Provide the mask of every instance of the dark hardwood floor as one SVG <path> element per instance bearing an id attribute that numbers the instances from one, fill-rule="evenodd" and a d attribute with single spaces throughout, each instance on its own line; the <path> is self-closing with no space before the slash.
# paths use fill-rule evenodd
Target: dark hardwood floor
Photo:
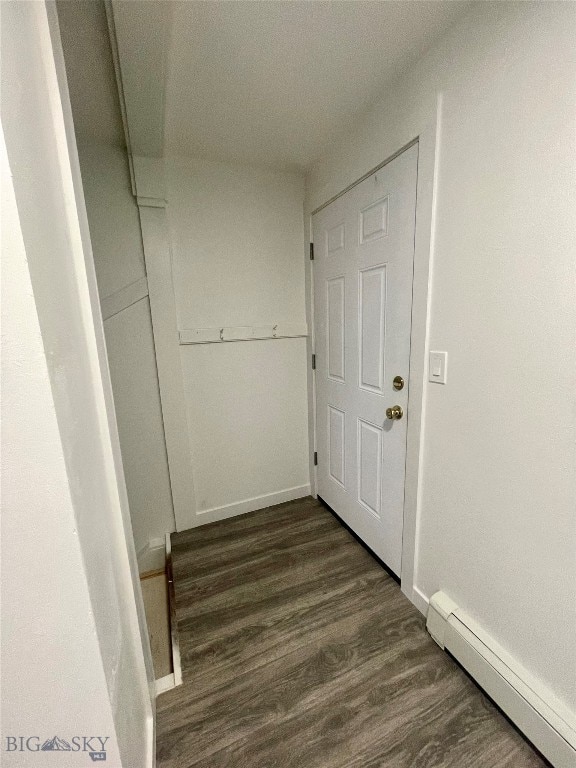
<path id="1" fill-rule="evenodd" d="M 530 768 L 545 765 L 541 759 L 453 661 L 437 647 L 426 632 L 423 617 L 402 594 L 398 585 L 326 509 L 310 497 L 174 535 L 172 545 L 177 616 L 184 684 L 160 696 L 157 703 L 158 768 L 412 768 Z"/>

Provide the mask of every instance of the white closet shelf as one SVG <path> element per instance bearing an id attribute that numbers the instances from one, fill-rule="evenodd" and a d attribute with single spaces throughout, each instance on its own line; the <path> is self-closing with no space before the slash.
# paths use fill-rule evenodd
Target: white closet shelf
<path id="1" fill-rule="evenodd" d="M 277 325 L 203 328 L 188 329 L 179 331 L 179 341 L 180 345 L 200 344 L 273 339 L 306 337 L 308 333 L 308 328 L 306 324 L 296 324 L 292 325 L 276 324 Z"/>

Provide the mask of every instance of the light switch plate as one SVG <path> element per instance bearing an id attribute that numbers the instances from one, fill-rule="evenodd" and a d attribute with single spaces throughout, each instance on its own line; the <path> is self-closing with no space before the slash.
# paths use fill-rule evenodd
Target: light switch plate
<path id="1" fill-rule="evenodd" d="M 430 351 L 429 356 L 429 381 L 435 383 L 446 384 L 447 376 L 447 352 L 443 351 Z"/>

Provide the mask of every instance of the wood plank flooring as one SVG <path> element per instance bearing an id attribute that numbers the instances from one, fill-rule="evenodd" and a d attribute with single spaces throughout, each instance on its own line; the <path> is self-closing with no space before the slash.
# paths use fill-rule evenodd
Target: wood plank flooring
<path id="1" fill-rule="evenodd" d="M 428 636 L 422 616 L 402 594 L 397 584 L 326 509 L 310 497 L 173 535 L 172 546 L 177 616 L 184 684 L 160 696 L 157 702 L 157 768 L 414 768 L 533 768 L 546 765 L 465 674 Z"/>

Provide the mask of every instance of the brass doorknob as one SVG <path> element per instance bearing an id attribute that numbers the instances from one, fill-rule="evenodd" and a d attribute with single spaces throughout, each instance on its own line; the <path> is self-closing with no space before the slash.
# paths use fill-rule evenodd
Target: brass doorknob
<path id="1" fill-rule="evenodd" d="M 387 418 L 393 420 L 400 420 L 403 416 L 403 410 L 401 406 L 397 405 L 386 409 L 386 414 Z"/>

